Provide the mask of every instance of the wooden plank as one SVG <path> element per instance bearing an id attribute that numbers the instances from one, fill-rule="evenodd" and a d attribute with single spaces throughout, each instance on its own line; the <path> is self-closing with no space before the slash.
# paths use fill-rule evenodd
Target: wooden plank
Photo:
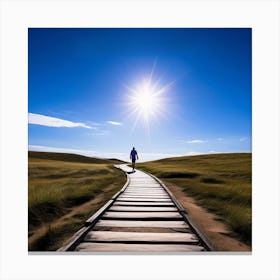
<path id="1" fill-rule="evenodd" d="M 141 192 L 137 193 L 127 193 L 125 192 L 120 195 L 133 196 L 150 196 L 154 197 L 155 196 L 164 197 L 168 197 L 170 196 L 164 193 L 159 194 L 155 193 L 156 194 L 150 193 Z"/>
<path id="2" fill-rule="evenodd" d="M 131 183 L 130 181 L 129 187 L 135 187 L 142 188 L 140 187 L 154 188 L 158 188 L 162 186 L 158 183 L 147 183 L 149 182 L 145 183 L 146 182 L 140 183 Z"/>
<path id="3" fill-rule="evenodd" d="M 159 194 L 164 194 L 168 195 L 167 194 L 164 190 L 160 189 L 162 190 L 152 190 L 142 189 L 140 190 L 127 190 L 123 192 L 124 194 L 124 192 L 129 193 L 137 193 L 142 194 L 140 193 L 144 194 L 147 193 L 156 194 L 161 193 Z"/>
<path id="4" fill-rule="evenodd" d="M 171 202 L 171 199 L 159 198 L 125 198 L 117 197 L 119 198 L 115 201 L 138 201 L 151 202 L 155 201 L 156 202 Z"/>
<path id="5" fill-rule="evenodd" d="M 141 183 L 145 182 L 157 184 L 158 182 L 150 176 L 146 176 L 144 177 L 139 177 L 137 178 L 133 177 L 135 178 L 130 178 L 130 182 L 133 183 Z"/>
<path id="6" fill-rule="evenodd" d="M 182 219 L 182 216 L 178 213 L 180 212 L 112 212 L 108 211 L 103 214 L 102 219 L 128 219 L 160 219 L 158 218 L 165 219 Z"/>
<path id="7" fill-rule="evenodd" d="M 141 172 L 137 171 L 139 172 L 133 174 L 136 175 L 132 178 L 130 179 L 135 180 L 140 180 L 147 179 L 153 181 L 155 181 L 152 177 L 147 174 L 143 172 Z"/>
<path id="8" fill-rule="evenodd" d="M 152 177 L 146 174 L 145 175 L 147 176 L 138 176 L 130 177 L 131 181 L 135 182 L 148 181 L 156 183 L 158 182 Z"/>
<path id="9" fill-rule="evenodd" d="M 156 187 L 160 187 L 162 186 L 158 183 L 150 183 L 146 182 L 140 183 L 131 183 L 130 181 L 129 186 L 132 187 L 151 187 L 149 188 Z"/>
<path id="10" fill-rule="evenodd" d="M 151 186 L 144 184 L 146 185 L 138 186 L 133 186 L 129 184 L 127 187 L 133 189 L 144 189 L 142 188 L 151 189 L 159 189 L 164 190 L 162 189 L 164 188 L 159 185 Z"/>
<path id="11" fill-rule="evenodd" d="M 164 232 L 169 233 L 178 233 L 176 232 L 185 233 L 189 233 L 191 232 L 189 228 L 165 228 L 155 227 L 151 228 L 147 227 L 95 227 L 97 228 L 91 230 L 96 231 L 105 231 L 126 232 L 152 232 L 157 233 L 155 232 L 162 233 Z"/>
<path id="12" fill-rule="evenodd" d="M 138 188 L 162 188 L 162 186 L 158 183 L 147 183 L 149 182 L 145 183 L 144 182 L 142 183 L 131 183 L 130 182 L 129 187 Z"/>
<path id="13" fill-rule="evenodd" d="M 129 196 L 123 195 L 125 196 L 120 196 L 116 199 L 119 200 L 125 200 L 138 201 L 142 201 L 140 200 L 144 201 L 146 200 L 155 201 L 162 201 L 169 202 L 172 200 L 168 197 L 152 197 L 146 196 L 148 197 L 142 196 L 137 197 Z"/>
<path id="14" fill-rule="evenodd" d="M 143 192 L 158 193 L 168 193 L 165 190 L 161 188 L 162 189 L 141 189 L 129 188 L 124 191 L 126 192 Z"/>
<path id="15" fill-rule="evenodd" d="M 204 251 L 203 247 L 196 245 L 185 245 L 179 244 L 181 245 L 175 244 L 170 245 L 152 244 L 128 244 L 120 243 L 122 244 L 114 243 L 99 243 L 85 242 L 80 244 L 80 245 L 76 247 L 75 251 L 84 252 L 195 252 Z"/>
<path id="16" fill-rule="evenodd" d="M 147 181 L 145 182 L 146 181 L 136 182 L 132 182 L 130 181 L 129 185 L 132 186 L 145 186 L 143 185 L 147 186 L 145 185 L 150 186 L 158 186 L 156 187 L 160 186 L 160 184 L 156 182 L 151 182 Z"/>
<path id="17" fill-rule="evenodd" d="M 109 210 L 110 211 L 125 211 L 123 212 L 130 211 L 149 211 L 161 212 L 165 212 L 169 211 L 170 212 L 177 211 L 179 210 L 175 207 L 147 207 L 123 206 L 111 206 Z"/>
<path id="18" fill-rule="evenodd" d="M 127 193 L 150 193 L 154 194 L 153 193 L 157 194 L 158 193 L 162 193 L 167 194 L 163 189 L 159 190 L 145 190 L 141 189 L 139 190 L 129 189 L 124 191 Z"/>
<path id="19" fill-rule="evenodd" d="M 161 187 L 160 183 L 148 183 L 150 182 L 144 183 L 146 182 L 140 183 L 134 183 L 130 181 L 129 184 L 130 187 L 143 187 L 147 186 L 148 187 L 152 187 L 161 188 Z"/>
<path id="20" fill-rule="evenodd" d="M 117 206 L 122 205 L 139 206 L 151 206 L 156 207 L 168 206 L 172 206 L 176 205 L 172 202 L 127 202 L 121 201 L 117 201 L 112 205 Z"/>
<path id="21" fill-rule="evenodd" d="M 131 192 L 136 193 L 150 193 L 154 194 L 153 193 L 157 194 L 158 193 L 162 193 L 166 194 L 168 193 L 163 190 L 164 189 L 158 190 L 153 190 L 141 189 L 137 190 L 129 189 L 124 191 L 125 192 L 129 192 L 127 193 Z"/>
<path id="22" fill-rule="evenodd" d="M 163 190 L 163 188 L 159 185 L 152 186 L 145 184 L 144 184 L 141 186 L 133 186 L 129 184 L 128 187 L 132 189 L 144 189 L 142 188 L 154 190 L 155 188 L 155 190 L 159 189 Z"/>
<path id="23" fill-rule="evenodd" d="M 142 190 L 150 191 L 164 191 L 164 190 L 163 188 L 159 188 L 153 187 L 155 188 L 149 187 L 140 187 L 142 188 L 134 187 L 130 187 L 125 190 L 144 191 Z"/>
<path id="24" fill-rule="evenodd" d="M 181 221 L 134 221 L 116 220 L 99 220 L 95 226 L 98 227 L 98 226 L 103 227 L 147 227 L 151 228 L 155 227 L 160 228 L 189 228 L 187 224 L 185 222 Z"/>
<path id="25" fill-rule="evenodd" d="M 154 198 L 159 197 L 161 198 L 166 197 L 170 197 L 166 194 L 147 194 L 141 193 L 143 194 L 139 193 L 141 194 L 135 194 L 123 193 L 122 196 L 135 197 L 150 197 Z"/>
<path id="26" fill-rule="evenodd" d="M 159 199 L 163 198 L 161 199 L 166 199 L 170 197 L 166 195 L 128 195 L 124 194 L 118 197 L 123 198 L 149 198 L 153 199 L 155 198 Z"/>
<path id="27" fill-rule="evenodd" d="M 144 192 L 123 192 L 122 195 L 141 195 L 139 196 L 144 195 L 159 196 L 168 196 L 168 194 L 163 192 L 158 192 L 156 193 L 152 192 L 148 192 L 142 191 Z"/>
<path id="28" fill-rule="evenodd" d="M 167 193 L 162 189 L 157 190 L 141 189 L 127 189 L 126 192 L 131 192 L 146 193 L 144 192 L 151 193 Z"/>
<path id="29" fill-rule="evenodd" d="M 155 182 L 157 181 L 150 176 L 146 174 L 143 176 L 138 176 L 140 175 L 136 176 L 135 175 L 132 179 L 131 177 L 131 181 L 142 181 L 146 180 L 147 181 Z"/>
<path id="30" fill-rule="evenodd" d="M 160 187 L 160 184 L 157 182 L 150 182 L 146 181 L 148 182 L 143 181 L 139 182 L 141 181 L 137 182 L 131 182 L 130 180 L 130 186 L 141 186 L 139 187 L 143 186 L 147 186 L 145 185 L 150 186 L 155 186 Z"/>
<path id="31" fill-rule="evenodd" d="M 194 234 L 188 233 L 160 233 L 132 232 L 128 232 L 96 231 L 90 231 L 84 239 L 84 241 L 91 242 L 99 241 L 100 242 L 104 241 L 105 242 L 140 242 L 138 241 L 147 242 L 168 242 L 173 243 L 184 242 L 193 243 L 198 242 L 198 238 Z"/>
<path id="32" fill-rule="evenodd" d="M 128 190 L 130 191 L 126 191 L 122 192 L 122 194 L 126 193 L 127 194 L 144 194 L 159 195 L 168 195 L 167 193 L 162 190 L 163 191 L 148 191 L 144 190 L 138 191 Z"/>
<path id="33" fill-rule="evenodd" d="M 130 189 L 126 189 L 125 191 L 132 192 L 154 192 L 152 193 L 162 192 L 166 193 L 164 189 L 160 188 L 159 189 L 143 188 L 135 189 L 137 188 L 128 188 Z"/>
<path id="34" fill-rule="evenodd" d="M 156 182 L 156 180 L 152 177 L 147 174 L 143 174 L 143 176 L 139 174 L 136 175 L 138 176 L 130 176 L 130 179 L 133 181 L 137 181 L 148 180 L 152 182 Z"/>
<path id="35" fill-rule="evenodd" d="M 129 183 L 128 187 L 137 188 L 146 188 L 144 187 L 149 188 L 162 188 L 162 187 L 159 183 L 155 184 L 146 184 L 148 183 L 142 184 L 135 184 Z"/>

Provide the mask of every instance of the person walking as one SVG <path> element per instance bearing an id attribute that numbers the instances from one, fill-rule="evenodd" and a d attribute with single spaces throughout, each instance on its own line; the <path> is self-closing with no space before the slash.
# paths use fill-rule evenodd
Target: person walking
<path id="1" fill-rule="evenodd" d="M 139 158 L 138 157 L 137 150 L 136 152 L 135 147 L 132 148 L 134 149 L 132 149 L 130 154 L 130 158 L 132 162 L 132 168 L 133 168 L 132 170 L 134 173 L 135 169 L 135 163 L 136 159 L 138 160 Z"/>

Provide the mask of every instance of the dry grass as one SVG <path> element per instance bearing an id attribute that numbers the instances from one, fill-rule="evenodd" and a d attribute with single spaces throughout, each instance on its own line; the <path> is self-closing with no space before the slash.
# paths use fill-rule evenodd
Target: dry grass
<path id="1" fill-rule="evenodd" d="M 40 228 L 44 227 L 47 229 L 45 235 L 32 244 L 29 244 L 29 250 L 48 250 L 57 249 L 58 244 L 65 239 L 66 236 L 70 236 L 80 227 L 87 218 L 97 210 L 116 192 L 124 185 L 126 178 L 125 174 L 114 167 L 112 162 L 108 160 L 104 160 L 92 159 L 94 163 L 90 163 L 90 158 L 84 157 L 86 163 L 81 162 L 83 158 L 80 156 L 71 160 L 69 155 L 62 157 L 60 154 L 57 161 L 55 155 L 51 153 L 37 153 L 29 154 L 28 183 L 28 213 L 29 235 L 33 234 Z M 87 213 L 83 213 L 76 217 L 71 219 L 61 227 L 52 228 L 51 223 L 68 213 L 74 208 L 98 196 L 102 195 L 102 200 Z M 113 185 L 112 189 L 108 194 L 104 191 L 109 185 Z M 50 242 L 50 236 L 54 236 L 54 232 L 56 236 Z"/>

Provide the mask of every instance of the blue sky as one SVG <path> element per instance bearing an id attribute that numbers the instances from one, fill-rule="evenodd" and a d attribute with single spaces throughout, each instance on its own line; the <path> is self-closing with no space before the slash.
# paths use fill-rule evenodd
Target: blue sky
<path id="1" fill-rule="evenodd" d="M 206 153 L 235 152 L 251 152 L 251 29 L 242 28 L 232 29 L 215 28 L 165 29 L 77 29 L 31 28 L 28 34 L 28 100 L 29 122 L 29 150 L 72 152 L 91 156 L 106 157 L 113 157 L 129 160 L 129 152 L 134 145 L 142 161 L 178 155 L 188 155 Z M 148 97 L 143 99 L 143 91 Z"/>

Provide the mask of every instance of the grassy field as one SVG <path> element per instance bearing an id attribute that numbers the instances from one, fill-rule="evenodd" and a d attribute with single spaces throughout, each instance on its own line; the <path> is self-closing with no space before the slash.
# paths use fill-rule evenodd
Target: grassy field
<path id="1" fill-rule="evenodd" d="M 118 191 L 124 184 L 126 180 L 125 174 L 112 165 L 120 162 L 116 160 L 110 160 L 90 158 L 77 155 L 53 153 L 29 152 L 28 173 L 28 213 L 29 237 L 29 251 L 38 250 L 42 251 L 58 249 L 66 239 L 75 233 L 79 228 L 83 226 L 84 221 L 110 199 L 112 195 Z M 86 203 L 95 199 L 97 201 L 91 205 L 88 205 Z M 76 207 L 80 208 L 75 212 Z M 84 208 L 80 206 L 86 205 Z M 64 215 L 67 218 L 63 219 Z M 37 235 L 37 238 L 33 237 Z"/>
<path id="2" fill-rule="evenodd" d="M 250 246 L 251 242 L 251 175 L 252 156 L 251 153 L 233 153 L 231 154 L 217 154 L 181 157 L 170 158 L 146 163 L 139 163 L 136 167 L 147 171 L 166 181 L 171 182 L 182 188 L 185 193 L 194 197 L 199 204 L 219 215 L 232 230 L 237 233 L 241 240 Z"/>

